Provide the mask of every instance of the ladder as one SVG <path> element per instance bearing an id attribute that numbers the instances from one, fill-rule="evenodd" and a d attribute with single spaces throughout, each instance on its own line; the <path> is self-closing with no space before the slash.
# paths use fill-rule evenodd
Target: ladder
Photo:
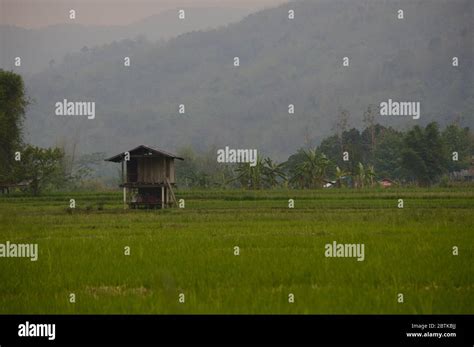
<path id="1" fill-rule="evenodd" d="M 178 204 L 173 190 L 170 182 L 168 178 L 166 178 L 166 182 L 168 189 L 169 189 L 172 200 L 177 207 L 177 203 Z"/>

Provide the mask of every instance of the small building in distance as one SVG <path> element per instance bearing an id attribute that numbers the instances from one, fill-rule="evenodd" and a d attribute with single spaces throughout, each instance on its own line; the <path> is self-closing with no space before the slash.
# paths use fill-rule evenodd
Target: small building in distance
<path id="1" fill-rule="evenodd" d="M 120 185 L 123 189 L 123 197 L 124 207 L 128 206 L 131 208 L 162 208 L 169 207 L 176 203 L 176 199 L 172 188 L 176 185 L 175 165 L 174 159 L 183 160 L 184 159 L 168 152 L 156 148 L 152 148 L 144 145 L 141 145 L 126 152 L 125 151 L 105 160 L 112 162 L 121 163 L 121 183 Z"/>
<path id="2" fill-rule="evenodd" d="M 0 182 L 0 193 L 3 194 L 8 194 L 12 191 L 27 189 L 30 185 L 32 182 L 32 180 L 28 180 L 26 181 L 22 181 L 18 183 L 12 183 Z"/>
<path id="3" fill-rule="evenodd" d="M 323 188 L 332 188 L 336 186 L 337 182 L 338 181 L 326 180 L 324 178 L 323 183 Z"/>
<path id="4" fill-rule="evenodd" d="M 457 181 L 461 181 L 470 182 L 474 181 L 474 156 L 471 156 L 471 162 L 469 167 L 465 169 L 463 169 L 459 171 L 451 172 L 450 175 L 451 180 Z"/>
<path id="5" fill-rule="evenodd" d="M 470 167 L 470 168 L 450 173 L 450 178 L 455 181 L 462 181 L 469 182 L 474 181 L 474 167 Z"/>
<path id="6" fill-rule="evenodd" d="M 395 182 L 387 178 L 383 178 L 383 179 L 379 181 L 379 183 L 382 187 L 387 188 L 392 186 L 396 183 Z"/>

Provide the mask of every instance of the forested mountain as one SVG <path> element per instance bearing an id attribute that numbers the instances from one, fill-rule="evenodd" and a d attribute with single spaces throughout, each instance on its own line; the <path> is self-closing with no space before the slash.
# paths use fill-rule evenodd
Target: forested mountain
<path id="1" fill-rule="evenodd" d="M 147 18 L 128 25 L 118 26 L 89 26 L 78 24 L 60 24 L 38 29 L 28 29 L 12 26 L 0 25 L 0 68 L 7 69 L 13 68 L 14 58 L 19 56 L 23 58 L 21 72 L 38 72 L 49 66 L 54 66 L 60 63 L 65 55 L 75 52 L 79 52 L 84 46 L 88 48 L 126 39 L 133 39 L 142 38 L 152 41 L 165 40 L 190 31 L 214 28 L 240 20 L 251 11 L 243 9 L 213 8 L 194 8 L 185 10 L 187 14 L 185 21 L 178 19 L 178 10 L 170 10 Z"/>
<path id="2" fill-rule="evenodd" d="M 383 125 L 404 129 L 437 121 L 443 125 L 461 117 L 462 125 L 474 126 L 473 47 L 473 2 L 469 0 L 372 1 L 312 0 L 295 2 L 247 16 L 243 21 L 215 30 L 187 33 L 161 44 L 143 40 L 125 40 L 71 54 L 62 62 L 26 79 L 27 93 L 33 100 L 27 114 L 27 135 L 33 143 L 48 147 L 62 141 L 77 141 L 81 152 L 107 152 L 111 154 L 141 144 L 149 144 L 171 150 L 187 145 L 202 149 L 211 147 L 257 148 L 262 153 L 282 161 L 306 143 L 316 144 L 333 132 L 342 112 L 348 115 L 348 126 L 362 127 L 364 110 L 370 105 L 375 105 L 375 121 Z M 409 117 L 378 116 L 378 104 L 388 100 L 421 102 L 421 117 L 417 121 Z M 55 103 L 64 99 L 71 101 L 96 101 L 96 118 L 55 116 Z M 288 104 L 295 104 L 295 114 L 288 115 Z M 343 57 L 350 57 L 350 67 L 343 67 Z M 178 114 L 179 103 L 185 105 L 186 114 Z M 458 67 L 451 66 L 453 56 L 460 58 Z M 123 64 L 125 55 L 131 57 L 131 67 Z M 295 10 L 295 19 L 287 19 L 290 8 Z M 404 19 L 396 19 L 399 8 L 404 10 Z M 240 67 L 234 67 L 234 57 L 240 57 Z"/>

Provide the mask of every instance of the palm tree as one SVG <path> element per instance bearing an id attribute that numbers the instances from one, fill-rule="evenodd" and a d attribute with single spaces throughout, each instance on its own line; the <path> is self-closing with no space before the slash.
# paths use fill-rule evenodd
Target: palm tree
<path id="1" fill-rule="evenodd" d="M 262 179 L 264 164 L 263 166 L 263 161 L 259 158 L 257 158 L 255 166 L 251 166 L 250 163 L 243 163 L 239 164 L 236 170 L 237 177 L 231 181 L 235 180 L 239 180 L 242 186 L 246 187 L 249 189 L 260 189 L 262 186 Z"/>
<path id="2" fill-rule="evenodd" d="M 371 187 L 373 187 L 374 186 L 375 170 L 373 165 L 369 165 L 365 172 L 365 174 L 366 184 L 367 184 Z"/>
<path id="3" fill-rule="evenodd" d="M 286 179 L 286 175 L 283 170 L 283 164 L 276 164 L 278 163 L 272 161 L 271 158 L 267 157 L 264 161 L 263 172 L 263 177 L 265 182 L 268 186 L 272 188 L 278 185 L 278 180 L 281 179 L 285 181 Z"/>
<path id="4" fill-rule="evenodd" d="M 356 169 L 355 181 L 356 185 L 357 188 L 361 188 L 364 186 L 365 180 L 366 178 L 364 165 L 360 162 L 359 162 Z"/>
<path id="5" fill-rule="evenodd" d="M 348 172 L 341 169 L 337 166 L 336 169 L 336 185 L 338 188 L 342 187 L 342 179 L 346 177 L 349 173 Z"/>
<path id="6" fill-rule="evenodd" d="M 326 175 L 326 171 L 329 165 L 329 161 L 326 156 L 315 149 L 311 149 L 307 150 L 303 150 L 304 157 L 302 161 L 296 167 L 293 173 L 291 181 L 299 185 L 304 188 L 318 188 L 322 187 L 323 181 Z"/>

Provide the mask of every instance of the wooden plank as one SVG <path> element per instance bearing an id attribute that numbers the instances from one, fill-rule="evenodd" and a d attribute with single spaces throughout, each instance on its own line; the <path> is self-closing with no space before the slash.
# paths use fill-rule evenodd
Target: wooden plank
<path id="1" fill-rule="evenodd" d="M 172 200 L 177 207 L 177 201 L 173 190 L 169 180 L 167 179 L 166 178 L 166 182 L 168 186 L 169 192 L 170 190 L 170 195 L 172 199 Z"/>

